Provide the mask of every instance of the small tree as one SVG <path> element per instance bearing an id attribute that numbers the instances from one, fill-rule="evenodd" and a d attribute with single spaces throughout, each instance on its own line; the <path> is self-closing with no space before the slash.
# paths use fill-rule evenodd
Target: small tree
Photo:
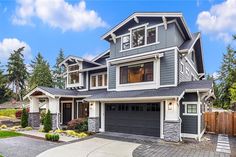
<path id="1" fill-rule="evenodd" d="M 22 128 L 24 128 L 28 126 L 28 114 L 25 108 L 23 108 L 21 119 L 21 124 Z"/>
<path id="2" fill-rule="evenodd" d="M 52 120 L 50 110 L 48 110 L 48 111 L 43 122 L 44 124 L 44 131 L 46 132 L 50 132 L 48 131 L 52 130 Z"/>

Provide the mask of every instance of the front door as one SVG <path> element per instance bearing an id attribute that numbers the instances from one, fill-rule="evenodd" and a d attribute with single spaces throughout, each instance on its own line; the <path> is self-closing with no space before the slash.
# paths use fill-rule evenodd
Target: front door
<path id="1" fill-rule="evenodd" d="M 64 103 L 63 106 L 63 124 L 67 124 L 70 120 L 71 122 L 72 114 L 72 103 Z"/>

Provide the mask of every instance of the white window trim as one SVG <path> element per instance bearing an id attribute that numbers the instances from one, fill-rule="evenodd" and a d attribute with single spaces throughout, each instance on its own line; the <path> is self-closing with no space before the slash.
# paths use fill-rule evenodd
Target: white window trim
<path id="1" fill-rule="evenodd" d="M 66 86 L 67 88 L 70 87 L 83 86 L 83 80 L 82 73 L 79 73 L 79 83 L 71 84 L 67 83 L 69 82 L 69 74 L 71 73 L 80 71 L 83 67 L 82 68 L 82 63 L 73 63 L 75 64 L 71 64 L 66 67 L 67 70 L 66 74 L 67 73 L 66 77 L 67 76 L 66 80 L 67 78 Z M 75 65 L 79 65 L 79 69 L 78 70 L 74 70 L 69 72 L 69 68 L 70 66 L 74 66 Z"/>
<path id="2" fill-rule="evenodd" d="M 184 65 L 182 61 L 180 61 L 180 72 L 183 74 L 184 73 Z M 182 66 L 183 68 L 181 69 Z"/>
<path id="3" fill-rule="evenodd" d="M 156 25 L 148 27 L 148 24 L 150 23 L 145 23 L 147 24 L 144 24 L 130 28 L 129 30 L 128 28 L 129 32 L 129 33 L 124 34 L 118 37 L 122 38 L 120 39 L 121 41 L 121 45 L 120 43 L 121 48 L 120 52 L 123 52 L 135 49 L 144 47 L 153 45 L 161 43 L 157 40 L 159 40 L 158 35 L 158 31 L 159 31 L 158 27 L 161 25 Z M 144 41 L 144 45 L 135 47 L 132 47 L 132 30 L 140 28 L 140 27 L 144 27 L 145 30 L 143 31 L 145 32 L 144 35 L 145 36 Z M 154 43 L 147 44 L 147 29 L 151 29 L 152 28 L 156 28 L 156 42 Z M 129 35 L 130 37 L 130 48 L 128 49 L 123 50 L 123 46 L 122 43 L 123 43 L 122 41 L 124 36 L 126 36 Z"/>
<path id="4" fill-rule="evenodd" d="M 105 74 L 107 74 L 107 72 L 103 72 L 101 73 L 95 73 L 90 75 L 90 89 L 102 89 L 107 88 L 107 84 L 105 87 Z M 98 75 L 102 75 L 102 86 L 98 86 Z M 92 77 L 95 76 L 96 78 L 96 86 L 94 87 L 92 87 Z"/>
<path id="5" fill-rule="evenodd" d="M 133 90 L 147 89 L 154 88 L 158 88 L 160 86 L 160 73 L 159 75 L 160 67 L 160 63 L 158 58 L 158 60 L 152 59 L 148 59 L 144 61 L 138 61 L 130 63 L 121 64 L 117 66 L 116 67 L 116 91 Z M 141 82 L 134 83 L 130 83 L 120 84 L 120 67 L 132 65 L 146 63 L 148 62 L 153 62 L 153 81 Z M 158 74 L 159 76 L 157 76 Z"/>
<path id="6" fill-rule="evenodd" d="M 194 101 L 196 102 L 182 102 L 183 106 L 184 104 L 184 110 L 185 108 L 183 115 L 188 116 L 198 116 L 199 113 L 198 112 L 199 112 L 198 107 L 199 109 L 198 101 Z M 197 106 L 197 112 L 196 113 L 187 113 L 187 105 L 189 104 L 193 104 Z"/>

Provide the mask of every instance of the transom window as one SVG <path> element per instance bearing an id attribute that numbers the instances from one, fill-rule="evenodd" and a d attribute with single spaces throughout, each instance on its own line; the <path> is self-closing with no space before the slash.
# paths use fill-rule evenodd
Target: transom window
<path id="1" fill-rule="evenodd" d="M 197 104 L 187 104 L 187 113 L 196 114 L 197 112 Z"/>
<path id="2" fill-rule="evenodd" d="M 68 84 L 78 84 L 80 80 L 79 65 L 77 64 L 73 65 L 69 65 L 68 68 Z"/>
<path id="3" fill-rule="evenodd" d="M 106 88 L 107 84 L 107 74 L 105 73 L 99 73 L 97 74 L 92 74 L 90 78 L 90 84 L 91 88 Z"/>
<path id="4" fill-rule="evenodd" d="M 157 43 L 157 27 L 153 27 L 149 28 L 145 26 L 143 26 L 133 29 L 129 30 L 131 31 L 130 34 L 122 36 L 121 41 L 122 39 L 121 44 L 122 50 L 127 50 L 131 48 L 134 48 L 150 44 Z"/>
<path id="5" fill-rule="evenodd" d="M 153 81 L 153 62 L 149 62 L 147 63 L 137 64 L 133 65 L 120 67 L 120 84 L 133 83 L 144 82 Z"/>

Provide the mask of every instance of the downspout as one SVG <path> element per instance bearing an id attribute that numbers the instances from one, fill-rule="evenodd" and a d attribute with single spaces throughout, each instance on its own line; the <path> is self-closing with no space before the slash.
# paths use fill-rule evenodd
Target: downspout
<path id="1" fill-rule="evenodd" d="M 182 124 L 182 120 L 180 116 L 180 102 L 181 98 L 179 97 L 177 97 L 177 106 L 179 107 L 178 110 L 178 118 L 180 122 L 180 141 L 182 141 L 181 130 L 182 132 L 181 128 Z"/>

